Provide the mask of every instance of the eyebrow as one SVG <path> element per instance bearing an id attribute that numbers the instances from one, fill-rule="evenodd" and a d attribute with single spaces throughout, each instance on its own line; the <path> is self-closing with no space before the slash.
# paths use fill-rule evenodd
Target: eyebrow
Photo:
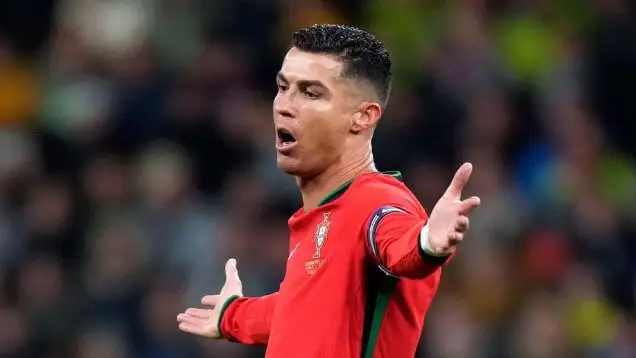
<path id="1" fill-rule="evenodd" d="M 298 81 L 297 82 L 297 86 L 306 88 L 311 87 L 318 87 L 322 88 L 327 89 L 326 85 L 322 82 L 318 80 L 300 80 Z M 277 79 L 283 82 L 289 83 L 289 80 L 280 72 L 278 72 L 276 76 Z"/>

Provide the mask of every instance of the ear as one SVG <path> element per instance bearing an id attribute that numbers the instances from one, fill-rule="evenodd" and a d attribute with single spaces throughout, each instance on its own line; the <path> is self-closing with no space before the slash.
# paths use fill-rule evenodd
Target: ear
<path id="1" fill-rule="evenodd" d="M 379 120 L 382 114 L 382 110 L 381 106 L 377 103 L 373 102 L 362 102 L 358 108 L 358 111 L 353 114 L 352 119 L 352 124 L 351 131 L 354 133 L 359 133 L 364 131 L 368 129 L 374 128 Z"/>

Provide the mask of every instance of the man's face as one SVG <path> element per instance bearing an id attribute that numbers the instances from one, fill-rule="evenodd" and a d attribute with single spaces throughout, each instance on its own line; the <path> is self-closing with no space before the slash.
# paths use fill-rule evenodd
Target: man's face
<path id="1" fill-rule="evenodd" d="M 351 129 L 353 115 L 356 111 L 355 94 L 350 82 L 340 76 L 344 65 L 336 58 L 328 55 L 309 53 L 293 48 L 287 53 L 277 78 L 278 92 L 273 102 L 274 120 L 276 131 L 277 165 L 286 173 L 302 177 L 312 177 L 319 174 L 341 158 Z"/>

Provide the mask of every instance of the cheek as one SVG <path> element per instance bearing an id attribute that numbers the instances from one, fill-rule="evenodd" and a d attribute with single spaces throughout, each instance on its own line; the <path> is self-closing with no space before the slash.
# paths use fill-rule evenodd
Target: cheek
<path id="1" fill-rule="evenodd" d="M 303 113 L 307 115 L 300 119 L 299 124 L 304 126 L 303 131 L 308 140 L 306 144 L 316 149 L 322 150 L 325 154 L 337 151 L 343 146 L 349 131 L 349 124 L 346 118 L 342 118 L 342 111 L 336 108 L 331 103 L 322 103 L 312 102 L 303 108 Z"/>
<path id="2" fill-rule="evenodd" d="M 308 128 L 308 132 L 312 137 L 312 143 L 326 154 L 338 152 L 343 146 L 346 139 L 346 132 L 341 124 L 337 122 L 337 119 L 329 119 L 325 118 L 312 123 L 312 128 Z"/>

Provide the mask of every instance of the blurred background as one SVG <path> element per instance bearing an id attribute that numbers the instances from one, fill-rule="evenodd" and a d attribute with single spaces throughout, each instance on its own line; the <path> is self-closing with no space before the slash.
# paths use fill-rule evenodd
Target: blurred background
<path id="1" fill-rule="evenodd" d="M 177 331 L 176 314 L 222 286 L 224 260 L 236 256 L 247 295 L 261 295 L 278 289 L 288 251 L 287 218 L 301 203 L 293 180 L 276 170 L 271 110 L 276 74 L 294 29 L 316 23 L 350 23 L 377 32 L 391 49 L 395 65 L 394 94 L 375 140 L 375 154 L 380 170 L 398 170 L 429 210 L 463 160 L 471 160 L 476 168 L 468 194 L 480 194 L 483 204 L 471 221 L 471 234 L 445 276 L 427 319 L 418 358 L 469 358 L 636 357 L 635 293 L 636 289 L 636 26 L 634 6 L 627 0 L 427 0 L 322 1 L 318 0 L 2 0 L 0 12 L 0 357 L 95 358 L 132 358 L 263 357 L 263 349 L 222 342 L 200 342 Z"/>

